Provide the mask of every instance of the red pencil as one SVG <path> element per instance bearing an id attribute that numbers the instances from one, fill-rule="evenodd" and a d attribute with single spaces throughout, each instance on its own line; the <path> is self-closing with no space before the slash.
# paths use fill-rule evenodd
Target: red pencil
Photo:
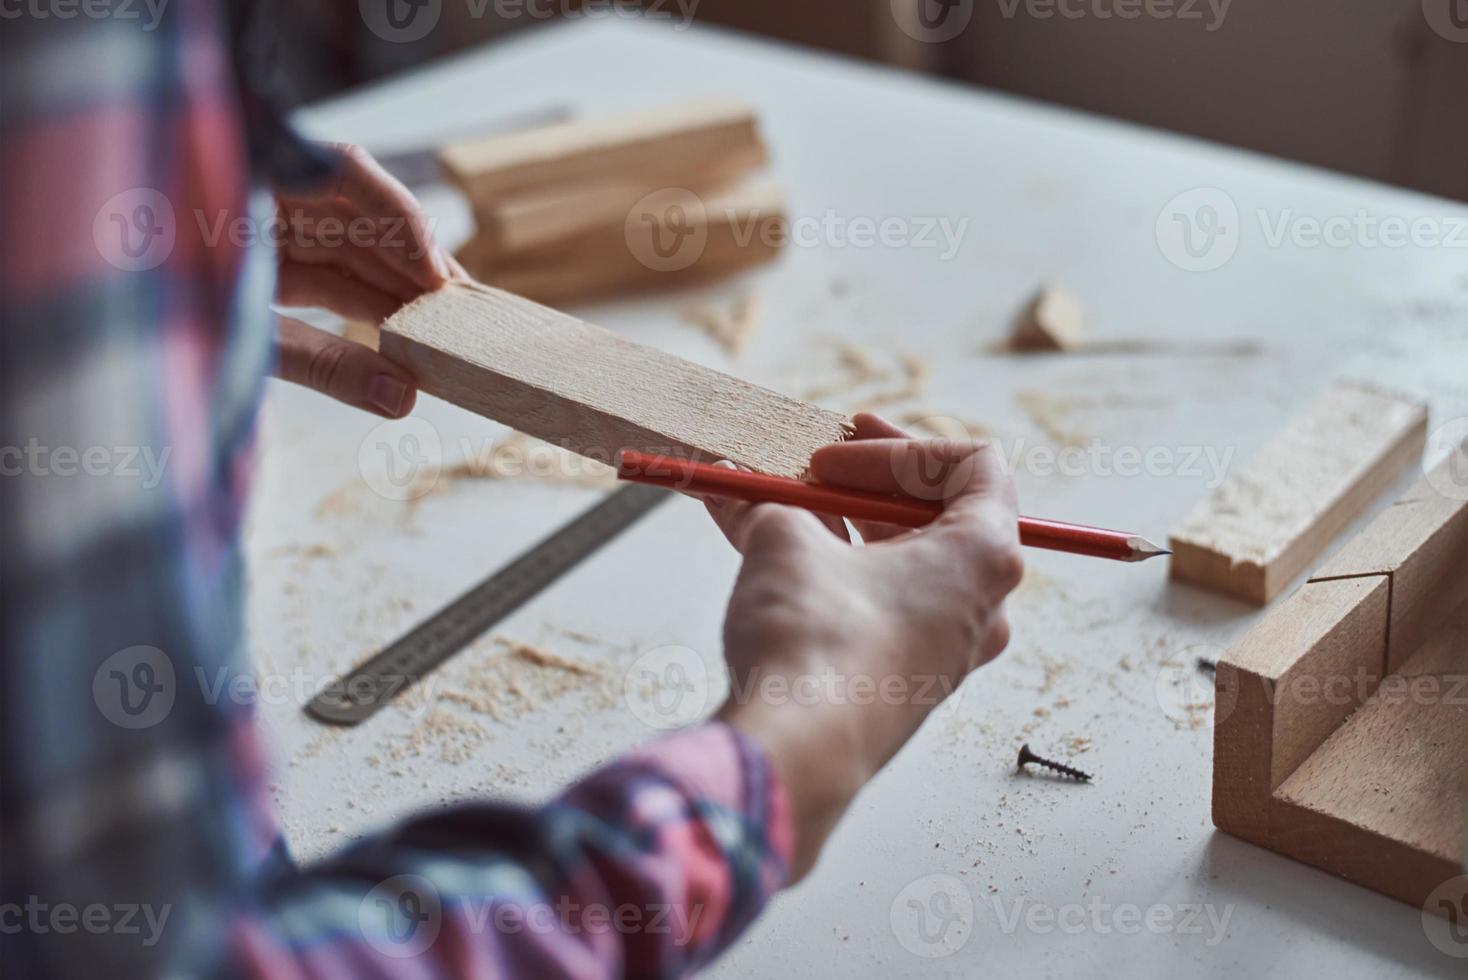
<path id="1" fill-rule="evenodd" d="M 794 506 L 822 514 L 916 528 L 932 522 L 944 509 L 940 502 L 843 489 L 815 483 L 721 467 L 680 458 L 623 450 L 618 459 L 619 479 L 665 487 L 694 494 L 721 496 L 752 502 L 769 502 Z M 1114 560 L 1136 562 L 1169 552 L 1135 534 L 1035 518 L 1019 517 L 1020 541 L 1026 546 Z"/>

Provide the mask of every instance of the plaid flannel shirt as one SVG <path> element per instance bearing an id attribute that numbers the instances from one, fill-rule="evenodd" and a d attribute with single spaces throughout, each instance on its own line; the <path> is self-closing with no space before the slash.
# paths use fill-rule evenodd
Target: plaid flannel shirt
<path id="1" fill-rule="evenodd" d="M 271 359 L 271 254 L 208 238 L 197 215 L 249 215 L 251 177 L 287 184 L 329 176 L 333 161 L 292 137 L 262 93 L 260 40 L 239 8 L 190 3 L 127 3 L 30 5 L 6 16 L 0 48 L 0 501 L 6 518 L 0 576 L 0 958 L 5 976 L 648 976 L 688 974 L 727 947 L 785 879 L 792 832 L 782 788 L 764 754 L 729 728 L 713 724 L 655 742 L 587 778 L 550 804 L 534 810 L 488 803 L 457 806 L 387 830 L 311 867 L 296 868 L 271 813 L 249 708 L 211 700 L 188 678 L 243 672 L 241 516 L 250 480 L 256 412 Z"/>

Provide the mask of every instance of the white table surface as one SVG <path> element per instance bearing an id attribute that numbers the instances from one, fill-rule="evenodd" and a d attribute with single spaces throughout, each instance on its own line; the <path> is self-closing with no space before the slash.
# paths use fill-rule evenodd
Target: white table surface
<path id="1" fill-rule="evenodd" d="M 1008 451 L 1052 443 L 1024 406 L 1029 392 L 1056 400 L 1066 427 L 1107 447 L 1211 449 L 1239 465 L 1335 376 L 1361 375 L 1431 399 L 1434 425 L 1468 413 L 1468 247 L 1273 246 L 1257 218 L 1370 214 L 1455 224 L 1468 210 L 1455 204 L 1152 131 L 699 28 L 684 33 L 615 19 L 539 29 L 303 114 L 309 131 L 390 151 L 479 123 L 560 106 L 591 112 L 731 92 L 757 105 L 794 216 L 967 220 L 961 250 L 844 246 L 833 240 L 791 247 L 776 265 L 702 291 L 577 308 L 623 334 L 794 394 L 834 376 L 832 339 L 931 358 L 935 370 L 924 408 L 982 422 Z M 1029 579 L 1012 601 L 1012 649 L 967 683 L 856 801 L 809 880 L 782 896 L 711 973 L 721 976 L 1455 976 L 1463 969 L 1426 941 L 1418 911 L 1214 831 L 1210 820 L 1211 728 L 1174 707 L 1195 655 L 1217 655 L 1259 615 L 1248 607 L 1168 582 L 1165 562 L 1120 567 L 1031 551 Z M 688 648 L 712 679 L 695 693 L 712 709 L 721 695 L 720 620 L 737 559 L 693 503 L 673 501 L 498 628 L 596 667 L 598 676 L 567 691 L 537 674 L 527 706 L 498 720 L 446 701 L 435 709 L 458 731 L 422 731 L 425 704 L 484 668 L 498 652 L 486 642 L 459 656 L 426 697 L 409 697 L 356 730 L 327 729 L 302 716 L 303 690 L 367 655 L 598 498 L 595 490 L 518 481 L 467 480 L 413 503 L 382 497 L 377 442 L 425 432 L 421 420 L 378 431 L 372 418 L 274 381 L 267 396 L 259 484 L 249 526 L 251 648 L 267 687 L 260 712 L 274 761 L 274 787 L 293 846 L 310 858 L 421 808 L 489 796 L 532 801 L 651 734 L 638 682 L 625 698 L 623 677 L 641 654 L 669 646 Z M 1160 538 L 1209 487 L 1209 473 L 1044 475 L 1022 466 L 1016 476 L 1025 512 L 1133 529 Z M 1040 280 L 1060 281 L 1083 301 L 1092 338 L 1258 338 L 1265 352 L 1252 358 L 1189 355 L 1000 357 L 983 354 Z M 1173 196 L 1199 186 L 1223 189 L 1243 216 L 1237 255 L 1214 272 L 1184 272 L 1163 255 L 1154 226 Z M 680 316 L 692 298 L 724 302 L 753 287 L 764 297 L 764 325 L 743 357 L 734 362 Z M 426 396 L 415 413 L 439 440 L 446 466 L 504 430 Z M 1089 787 L 1015 775 L 1012 759 L 1022 739 L 1096 773 Z M 1125 904 L 1179 917 L 1200 904 L 1227 926 L 1131 932 L 1114 911 Z M 923 944 L 908 899 L 926 900 L 944 889 L 957 916 L 937 941 Z M 444 239 L 456 243 L 469 229 L 464 203 L 442 187 L 424 195 Z"/>

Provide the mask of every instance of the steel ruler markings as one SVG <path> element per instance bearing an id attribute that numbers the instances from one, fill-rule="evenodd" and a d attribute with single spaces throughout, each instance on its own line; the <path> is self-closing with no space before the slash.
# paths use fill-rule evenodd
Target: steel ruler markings
<path id="1" fill-rule="evenodd" d="M 323 722 L 349 726 L 365 721 L 394 698 L 530 600 L 670 496 L 669 490 L 635 483 L 619 489 L 496 572 L 361 665 L 323 690 L 306 707 L 307 713 Z"/>

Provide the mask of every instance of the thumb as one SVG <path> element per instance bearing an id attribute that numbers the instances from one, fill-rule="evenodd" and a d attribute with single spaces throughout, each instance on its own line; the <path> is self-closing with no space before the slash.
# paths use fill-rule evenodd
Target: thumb
<path id="1" fill-rule="evenodd" d="M 278 322 L 278 352 L 276 373 L 281 379 L 311 388 L 342 402 L 387 418 L 399 418 L 410 412 L 416 400 L 416 382 L 407 371 L 376 351 L 293 319 L 279 317 Z"/>

